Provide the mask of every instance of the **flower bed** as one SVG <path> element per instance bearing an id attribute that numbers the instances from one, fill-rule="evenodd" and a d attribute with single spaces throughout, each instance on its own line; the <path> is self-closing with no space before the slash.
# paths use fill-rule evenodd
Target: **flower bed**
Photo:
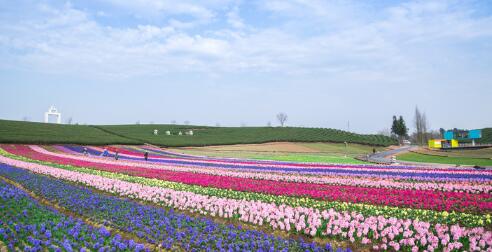
<path id="1" fill-rule="evenodd" d="M 41 251 L 45 250 L 56 251 L 62 249 L 66 251 L 80 251 L 103 250 L 134 251 L 149 250 L 142 244 L 137 243 L 132 240 L 123 240 L 119 234 L 113 234 L 104 227 L 95 227 L 85 224 L 82 220 L 66 216 L 52 209 L 39 204 L 39 203 L 23 191 L 15 187 L 0 180 L 0 241 L 6 244 L 7 248 L 12 251 L 20 250 L 25 251 Z"/>
<path id="2" fill-rule="evenodd" d="M 192 211 L 206 215 L 219 216 L 226 218 L 238 218 L 242 221 L 260 225 L 264 225 L 294 233 L 302 233 L 313 236 L 326 236 L 372 244 L 378 249 L 385 249 L 389 246 L 394 248 L 421 249 L 447 249 L 451 248 L 468 249 L 480 248 L 487 249 L 492 245 L 492 233 L 482 227 L 472 228 L 466 228 L 455 225 L 450 226 L 408 219 L 386 218 L 382 216 L 364 216 L 359 213 L 344 211 L 340 212 L 330 209 L 321 211 L 317 209 L 299 207 L 295 208 L 283 205 L 279 206 L 256 201 L 236 200 L 213 197 L 208 197 L 188 192 L 182 192 L 130 183 L 113 179 L 70 171 L 9 159 L 2 156 L 1 162 L 21 167 L 39 173 L 50 175 L 57 178 L 78 182 L 106 191 L 124 196 L 142 199 L 184 210 Z M 7 176 L 13 172 L 7 172 L 3 174 Z M 3 167 L 0 171 L 7 171 Z"/>
<path id="3" fill-rule="evenodd" d="M 24 155 L 35 159 L 87 167 L 93 167 L 104 171 L 117 172 L 149 178 L 154 178 L 194 185 L 249 192 L 263 193 L 277 195 L 307 197 L 331 201 L 338 201 L 356 203 L 367 203 L 377 205 L 410 207 L 443 211 L 490 212 L 492 208 L 491 195 L 487 193 L 474 194 L 461 192 L 448 192 L 425 190 L 374 188 L 350 186 L 299 183 L 232 177 L 226 177 L 197 173 L 179 172 L 150 168 L 146 168 L 113 164 L 103 164 L 95 162 L 50 156 L 42 153 L 35 153 L 26 148 L 19 147 L 17 151 Z"/>

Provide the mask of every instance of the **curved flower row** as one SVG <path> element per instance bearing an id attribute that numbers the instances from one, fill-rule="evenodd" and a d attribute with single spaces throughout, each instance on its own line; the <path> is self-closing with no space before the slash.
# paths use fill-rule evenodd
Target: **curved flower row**
<path id="1" fill-rule="evenodd" d="M 109 165 L 91 162 L 67 160 L 58 158 L 48 160 L 65 164 L 73 164 L 77 166 L 90 167 L 107 171 L 125 173 L 137 176 L 160 179 L 188 184 L 250 192 L 264 193 L 274 195 L 297 196 L 305 196 L 313 198 L 334 201 L 340 201 L 356 203 L 366 203 L 393 206 L 400 206 L 451 211 L 471 211 L 475 212 L 484 211 L 490 211 L 492 208 L 492 204 L 489 200 L 492 196 L 489 194 L 476 194 L 452 192 L 440 192 L 424 190 L 403 190 L 379 188 L 369 188 L 349 186 L 343 186 L 287 182 L 264 180 L 260 180 L 232 177 L 225 177 L 202 174 L 193 174 L 186 172 L 178 172 L 129 166 L 113 165 Z M 45 157 L 43 156 L 36 159 Z"/>
<path id="2" fill-rule="evenodd" d="M 449 250 L 450 248 L 471 249 L 475 248 L 486 249 L 492 247 L 492 232 L 486 230 L 482 227 L 476 228 L 463 228 L 458 225 L 448 226 L 415 220 L 404 220 L 379 216 L 365 217 L 361 214 L 346 212 L 338 212 L 331 210 L 321 210 L 311 208 L 282 206 L 255 201 L 237 200 L 203 196 L 188 192 L 181 192 L 157 187 L 153 187 L 55 168 L 11 159 L 4 157 L 0 157 L 0 162 L 19 167 L 35 172 L 91 186 L 101 190 L 125 196 L 154 202 L 182 210 L 186 210 L 206 215 L 219 216 L 225 218 L 238 218 L 242 221 L 260 225 L 267 225 L 275 229 L 302 233 L 313 236 L 328 236 L 344 238 L 352 237 L 354 241 L 360 239 L 362 243 L 372 243 L 377 249 L 389 246 L 396 248 L 404 247 L 418 250 L 423 248 L 431 250 L 438 249 Z"/>
<path id="3" fill-rule="evenodd" d="M 492 225 L 492 221 L 490 215 L 477 215 L 458 212 L 442 212 L 408 208 L 402 208 L 361 204 L 322 201 L 309 198 L 305 198 L 281 196 L 276 196 L 265 194 L 254 193 L 226 190 L 210 187 L 204 187 L 155 179 L 152 179 L 111 172 L 102 171 L 83 167 L 76 167 L 68 165 L 63 165 L 42 161 L 34 160 L 4 152 L 0 148 L 0 154 L 17 160 L 36 163 L 58 168 L 106 177 L 144 185 L 167 188 L 174 190 L 191 192 L 202 195 L 224 198 L 254 201 L 261 201 L 267 203 L 274 203 L 279 206 L 283 204 L 294 207 L 300 207 L 314 208 L 322 210 L 332 208 L 338 211 L 354 211 L 369 216 L 376 215 L 382 215 L 387 218 L 394 217 L 402 219 L 418 219 L 429 222 L 436 223 L 441 223 L 451 225 L 459 223 L 468 227 L 479 227 L 485 224 Z"/>
<path id="4" fill-rule="evenodd" d="M 373 176 L 397 176 L 406 178 L 423 177 L 435 179 L 437 178 L 444 179 L 458 179 L 481 180 L 492 180 L 492 171 L 488 171 L 478 172 L 473 169 L 454 169 L 444 170 L 422 169 L 407 169 L 403 167 L 367 166 L 368 167 L 348 166 L 328 165 L 324 167 L 308 166 L 300 168 L 298 167 L 292 167 L 283 164 L 275 165 L 253 164 L 247 165 L 236 162 L 231 162 L 221 163 L 198 160 L 189 160 L 178 158 L 152 158 L 148 160 L 157 163 L 161 163 L 171 165 L 179 165 L 205 167 L 219 167 L 225 169 L 246 169 L 264 172 L 270 172 L 274 171 L 281 172 L 288 172 L 314 174 L 360 175 Z M 138 160 L 143 161 L 143 156 L 136 156 L 120 155 L 122 159 Z M 91 147 L 90 151 L 92 154 L 99 155 L 101 149 L 96 147 Z M 79 146 L 68 146 L 68 148 L 76 150 L 82 148 Z"/>
<path id="5" fill-rule="evenodd" d="M 146 146 L 139 148 L 127 146 L 123 147 L 117 146 L 106 146 L 105 148 L 111 151 L 117 151 L 121 154 L 127 154 L 133 157 L 142 157 L 144 151 L 147 151 L 152 154 L 148 157 L 162 158 L 167 159 L 165 158 L 195 161 L 216 163 L 221 164 L 227 164 L 231 163 L 235 164 L 258 165 L 268 165 L 276 167 L 280 166 L 289 167 L 302 167 L 306 168 L 310 167 L 325 168 L 343 167 L 350 168 L 359 168 L 392 170 L 399 169 L 406 171 L 416 170 L 420 171 L 439 172 L 447 171 L 454 172 L 462 171 L 467 172 L 477 172 L 472 169 L 468 168 L 442 167 L 438 167 L 399 165 L 388 165 L 366 164 L 338 164 L 299 162 L 278 161 L 266 160 L 261 160 L 233 158 L 223 158 L 187 155 L 163 150 L 152 146 Z M 99 151 L 103 148 L 97 147 L 89 147 Z M 487 173 L 492 173 L 492 171 L 484 171 Z M 151 153 L 157 153 L 154 155 Z"/>
<path id="6" fill-rule="evenodd" d="M 116 161 L 94 157 L 78 156 L 64 154 L 51 152 L 38 146 L 30 146 L 31 149 L 42 154 L 63 158 L 107 164 L 112 164 L 130 166 L 136 166 L 144 168 L 149 168 L 176 171 L 181 171 L 206 174 L 220 176 L 224 176 L 265 180 L 310 183 L 318 184 L 341 185 L 364 187 L 404 189 L 427 190 L 455 192 L 480 193 L 492 193 L 492 184 L 467 182 L 453 183 L 417 182 L 396 181 L 388 179 L 377 178 L 369 179 L 362 177 L 324 176 L 312 176 L 294 175 L 271 173 L 263 173 L 244 171 L 233 171 L 216 168 L 198 168 L 182 166 L 167 166 L 156 164 L 133 161 L 122 160 Z M 10 150 L 20 155 L 27 155 L 27 151 L 15 150 L 17 151 Z"/>
<path id="7" fill-rule="evenodd" d="M 0 203 L 1 207 L 0 216 L 0 239 L 7 247 L 11 251 L 21 250 L 24 251 L 54 251 L 63 249 L 66 251 L 78 250 L 76 251 L 103 250 L 134 251 L 148 250 L 143 244 L 136 243 L 132 240 L 122 239 L 119 234 L 112 234 L 104 227 L 97 228 L 86 224 L 81 220 L 72 218 L 64 215 L 40 204 L 23 191 L 0 180 Z"/>
<path id="8" fill-rule="evenodd" d="M 180 171 L 195 172 L 214 175 L 225 176 L 282 181 L 342 185 L 360 186 L 367 187 L 386 188 L 405 189 L 428 190 L 451 191 L 473 193 L 489 193 L 492 189 L 491 180 L 479 182 L 456 182 L 452 183 L 420 182 L 415 181 L 407 182 L 398 180 L 396 181 L 389 179 L 383 179 L 383 177 L 375 178 L 335 176 L 310 176 L 277 174 L 242 171 L 236 171 L 224 170 L 220 168 L 212 168 L 204 167 L 196 168 L 185 166 L 177 166 L 161 165 L 149 162 L 143 162 L 127 160 L 116 162 L 110 159 L 106 159 L 98 157 L 89 157 L 77 155 L 69 155 L 51 152 L 44 149 L 38 146 L 29 146 L 38 153 L 64 158 L 108 164 L 135 166 L 146 168 L 161 169 L 165 170 Z M 17 150 L 12 150 L 7 148 L 10 152 L 14 152 L 21 155 L 24 153 Z M 22 148 L 22 146 L 17 147 Z"/>

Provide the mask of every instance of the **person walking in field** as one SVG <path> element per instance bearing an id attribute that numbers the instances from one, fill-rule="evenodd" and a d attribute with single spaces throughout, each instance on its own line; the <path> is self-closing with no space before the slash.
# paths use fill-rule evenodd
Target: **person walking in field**
<path id="1" fill-rule="evenodd" d="M 83 150 L 83 154 L 84 156 L 88 156 L 88 151 L 87 147 L 84 147 Z"/>
<path id="2" fill-rule="evenodd" d="M 149 160 L 148 159 L 148 153 L 149 152 L 145 151 L 144 156 L 145 161 Z"/>
<path id="3" fill-rule="evenodd" d="M 107 149 L 105 147 L 103 151 L 101 154 L 101 156 L 105 157 L 108 156 L 109 153 Z"/>
<path id="4" fill-rule="evenodd" d="M 118 151 L 116 151 L 114 156 L 115 160 L 118 160 L 119 159 L 119 155 Z"/>

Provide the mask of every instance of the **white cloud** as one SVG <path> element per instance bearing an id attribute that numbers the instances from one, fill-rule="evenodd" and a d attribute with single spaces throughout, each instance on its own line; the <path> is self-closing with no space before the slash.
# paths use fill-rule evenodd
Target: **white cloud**
<path id="1" fill-rule="evenodd" d="M 241 29 L 245 27 L 244 21 L 241 18 L 239 14 L 239 8 L 240 7 L 236 6 L 234 8 L 227 13 L 227 21 L 232 27 L 237 29 Z"/>
<path id="2" fill-rule="evenodd" d="M 223 9 L 222 23 L 211 27 L 204 27 L 199 31 L 191 31 L 193 24 L 174 19 L 172 14 L 189 14 L 201 19 L 218 18 L 221 1 L 211 1 L 201 5 L 196 2 L 180 2 L 140 0 L 136 1 L 107 0 L 121 7 L 169 13 L 171 18 L 167 25 L 160 26 L 143 24 L 132 27 L 114 27 L 97 23 L 90 14 L 69 5 L 58 8 L 42 6 L 43 18 L 0 25 L 0 42 L 2 55 L 20 67 L 53 73 L 59 72 L 99 76 L 122 77 L 165 74 L 171 72 L 200 72 L 216 75 L 233 72 L 271 72 L 296 75 L 319 74 L 339 75 L 343 79 L 364 79 L 401 81 L 422 73 L 421 66 L 438 59 L 439 55 L 429 56 L 428 52 L 438 47 L 442 50 L 447 50 L 445 45 L 459 41 L 471 41 L 492 36 L 492 21 L 490 17 L 473 17 L 471 8 L 453 8 L 443 2 L 416 2 L 394 6 L 379 12 L 370 21 L 353 19 L 360 10 L 360 6 L 351 7 L 346 3 L 315 1 L 268 1 L 263 7 L 276 15 L 280 12 L 289 14 L 285 22 L 273 27 L 264 27 L 251 25 L 239 16 L 240 10 L 237 5 Z M 319 29 L 315 25 L 329 23 L 333 29 Z M 458 51 L 441 51 L 448 56 L 462 53 Z"/>
<path id="3" fill-rule="evenodd" d="M 115 6 L 126 9 L 142 17 L 149 15 L 173 14 L 189 15 L 199 19 L 212 19 L 215 15 L 215 10 L 227 4 L 230 1 L 203 1 L 183 0 L 179 1 L 165 0 L 133 0 L 129 1 L 125 0 L 101 0 L 99 1 L 107 2 Z"/>

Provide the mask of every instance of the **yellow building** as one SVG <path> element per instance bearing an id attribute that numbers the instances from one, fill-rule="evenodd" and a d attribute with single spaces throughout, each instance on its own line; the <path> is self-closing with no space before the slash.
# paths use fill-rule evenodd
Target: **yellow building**
<path id="1" fill-rule="evenodd" d="M 459 147 L 458 141 L 455 139 L 448 140 L 442 139 L 432 139 L 428 141 L 428 147 L 431 148 L 437 149 L 444 148 L 452 148 Z"/>

